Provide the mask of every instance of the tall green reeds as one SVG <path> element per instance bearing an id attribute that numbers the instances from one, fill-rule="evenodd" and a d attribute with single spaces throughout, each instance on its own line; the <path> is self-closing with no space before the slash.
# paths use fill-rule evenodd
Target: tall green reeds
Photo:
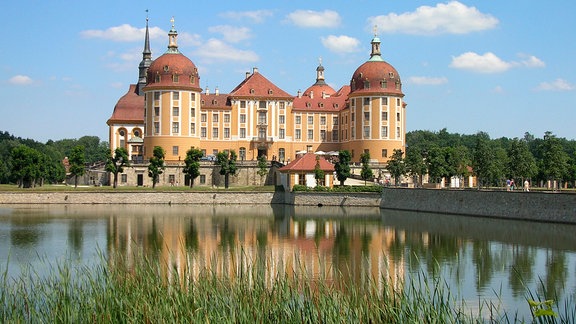
<path id="1" fill-rule="evenodd" d="M 411 276 L 402 287 L 394 286 L 388 278 L 367 278 L 365 283 L 337 282 L 308 277 L 302 264 L 295 265 L 293 271 L 278 273 L 271 276 L 255 266 L 245 265 L 268 264 L 273 260 L 245 261 L 239 260 L 236 272 L 231 275 L 221 275 L 207 268 L 193 275 L 186 270 L 166 269 L 157 262 L 141 256 L 136 263 L 129 266 L 120 261 L 122 256 L 114 256 L 94 266 L 76 266 L 71 262 L 61 262 L 48 274 L 40 274 L 29 268 L 16 278 L 9 278 L 7 269 L 0 276 L 0 322 L 41 323 L 127 323 L 194 322 L 227 323 L 468 323 L 493 322 L 517 322 L 517 318 L 501 313 L 497 306 L 484 303 L 474 313 L 450 293 L 447 283 L 441 279 L 428 278 L 422 273 Z M 573 310 L 554 318 L 561 322 L 573 322 L 576 318 Z M 248 258 L 247 254 L 240 253 L 240 258 Z M 543 318 L 528 319 L 538 321 Z"/>

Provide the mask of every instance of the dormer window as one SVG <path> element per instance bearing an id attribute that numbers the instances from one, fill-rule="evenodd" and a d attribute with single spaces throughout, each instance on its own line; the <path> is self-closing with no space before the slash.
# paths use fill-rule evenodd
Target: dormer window
<path id="1" fill-rule="evenodd" d="M 270 95 L 273 93 L 272 89 L 269 89 L 268 92 L 269 96 Z"/>
<path id="2" fill-rule="evenodd" d="M 400 84 L 401 84 L 399 80 L 396 80 L 395 87 L 396 85 L 396 90 L 400 90 Z"/>
<path id="3" fill-rule="evenodd" d="M 364 89 L 370 89 L 370 82 L 368 80 L 364 80 Z"/>
<path id="4" fill-rule="evenodd" d="M 164 69 L 164 72 L 168 72 L 169 70 L 169 66 L 167 65 L 165 65 L 163 69 Z"/>
<path id="5" fill-rule="evenodd" d="M 380 81 L 381 88 L 385 88 L 383 89 L 387 88 L 387 81 L 385 80 L 381 80 L 383 81 Z"/>
<path id="6" fill-rule="evenodd" d="M 307 108 L 311 107 L 311 104 L 309 102 L 306 102 L 306 107 L 309 107 Z"/>
<path id="7" fill-rule="evenodd" d="M 324 104 L 322 103 L 318 103 L 318 107 L 322 108 L 323 106 L 324 108 Z"/>
<path id="8" fill-rule="evenodd" d="M 155 77 L 155 81 L 156 83 L 160 82 L 161 78 L 159 74 L 156 74 Z"/>
<path id="9" fill-rule="evenodd" d="M 191 84 L 195 84 L 195 77 L 193 76 L 190 77 L 190 82 Z"/>
<path id="10" fill-rule="evenodd" d="M 217 100 L 212 100 L 212 104 L 215 105 L 217 104 Z"/>
<path id="11" fill-rule="evenodd" d="M 389 72 L 389 78 L 394 78 L 394 73 L 393 72 Z"/>
<path id="12" fill-rule="evenodd" d="M 251 90 L 250 88 L 250 94 L 254 94 L 255 92 L 256 91 L 252 88 Z"/>
<path id="13" fill-rule="evenodd" d="M 179 81 L 179 75 L 175 74 L 173 76 L 173 81 L 174 83 L 178 83 Z"/>
<path id="14" fill-rule="evenodd" d="M 334 108 L 338 108 L 339 106 L 340 105 L 336 103 L 334 104 L 333 105 Z"/>

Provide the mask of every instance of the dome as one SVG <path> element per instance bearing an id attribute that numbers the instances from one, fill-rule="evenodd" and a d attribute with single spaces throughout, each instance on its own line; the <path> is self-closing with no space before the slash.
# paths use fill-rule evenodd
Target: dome
<path id="1" fill-rule="evenodd" d="M 351 95 L 368 93 L 385 94 L 390 94 L 403 96 L 401 88 L 402 85 L 400 77 L 396 69 L 391 65 L 382 59 L 380 49 L 380 39 L 375 35 L 371 42 L 372 46 L 371 56 L 369 60 L 356 69 L 350 81 Z"/>
<path id="2" fill-rule="evenodd" d="M 152 62 L 147 73 L 147 89 L 169 87 L 191 87 L 201 91 L 197 67 L 195 65 L 191 60 L 181 53 L 166 53 L 161 56 Z"/>
<path id="3" fill-rule="evenodd" d="M 381 93 L 402 95 L 401 85 L 402 85 L 400 77 L 396 69 L 388 63 L 384 61 L 367 61 L 355 70 L 350 83 L 351 89 L 351 93 Z"/>

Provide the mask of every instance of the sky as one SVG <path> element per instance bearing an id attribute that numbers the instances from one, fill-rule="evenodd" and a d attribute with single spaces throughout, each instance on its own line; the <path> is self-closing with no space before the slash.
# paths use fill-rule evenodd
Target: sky
<path id="1" fill-rule="evenodd" d="M 316 69 L 321 59 L 327 82 L 336 90 L 349 83 L 354 71 L 369 58 L 371 40 L 376 32 L 381 41 L 382 57 L 400 73 L 407 106 L 407 131 L 422 130 L 438 131 L 445 128 L 451 133 L 474 134 L 480 131 L 488 133 L 491 138 L 522 138 L 527 131 L 540 139 L 547 130 L 559 137 L 576 140 L 576 41 L 573 33 L 576 28 L 576 0 L 541 1 L 501 1 L 325 0 L 306 1 L 288 0 L 152 1 L 79 1 L 61 0 L 55 1 L 5 0 L 0 7 L 0 131 L 42 142 L 91 135 L 108 142 L 108 120 L 117 101 L 138 78 L 138 65 L 142 58 L 145 25 L 148 16 L 153 60 L 166 52 L 172 17 L 177 31 L 179 48 L 199 69 L 201 87 L 228 93 L 255 67 L 268 79 L 293 96 L 315 83 Z"/>

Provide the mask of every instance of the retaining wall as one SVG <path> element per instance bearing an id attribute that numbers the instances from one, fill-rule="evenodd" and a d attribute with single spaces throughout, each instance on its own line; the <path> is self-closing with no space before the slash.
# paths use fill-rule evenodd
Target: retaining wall
<path id="1" fill-rule="evenodd" d="M 565 193 L 524 192 L 520 191 L 509 192 L 503 191 L 453 190 L 383 188 L 380 208 L 416 211 L 491 217 L 548 222 L 567 223 L 576 223 L 576 195 Z"/>

